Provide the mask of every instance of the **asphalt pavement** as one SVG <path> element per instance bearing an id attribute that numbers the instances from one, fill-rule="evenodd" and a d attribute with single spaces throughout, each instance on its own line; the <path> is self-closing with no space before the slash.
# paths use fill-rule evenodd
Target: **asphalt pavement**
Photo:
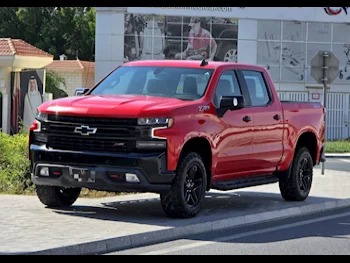
<path id="1" fill-rule="evenodd" d="M 223 231 L 219 237 L 226 237 L 230 228 L 239 226 L 239 230 L 248 228 L 243 234 L 249 233 L 253 228 L 252 224 L 259 224 L 289 218 L 293 218 L 341 208 L 350 207 L 350 159 L 327 159 L 325 175 L 321 175 L 320 167 L 315 167 L 313 185 L 309 197 L 303 202 L 287 202 L 281 197 L 277 183 L 268 185 L 246 188 L 223 192 L 213 190 L 208 193 L 201 213 L 195 218 L 183 220 L 177 220 L 166 217 L 160 205 L 159 195 L 146 193 L 94 199 L 80 198 L 71 208 L 63 209 L 46 209 L 35 196 L 0 195 L 0 254 L 24 254 L 67 255 L 100 254 L 123 250 L 131 253 L 128 249 L 148 246 L 162 242 L 177 240 L 176 242 L 194 242 L 189 251 L 181 249 L 172 252 L 177 253 L 213 253 L 217 250 L 220 255 L 229 252 L 218 246 L 213 252 L 201 244 L 207 241 L 215 247 L 218 241 L 226 246 L 230 245 L 230 240 L 237 240 L 237 237 L 216 241 L 208 241 L 219 230 Z M 270 245 L 280 253 L 285 252 L 285 240 L 276 238 L 271 241 L 254 243 L 253 247 L 257 246 Z M 231 253 L 250 253 L 244 249 L 245 242 L 241 241 L 236 247 Z M 193 241 L 194 235 L 207 234 L 203 239 Z M 341 229 L 334 229 L 339 234 L 348 234 Z M 153 252 L 160 253 L 162 247 L 157 247 Z M 279 244 L 283 247 L 279 249 L 272 246 Z M 165 249 L 169 249 L 168 243 L 164 243 Z M 341 243 L 333 246 L 342 248 Z M 268 237 L 272 236 L 273 230 L 269 232 Z M 263 229 L 261 224 L 257 230 Z M 165 250 L 165 254 L 173 253 Z M 283 228 L 278 231 L 288 231 Z M 258 250 L 257 254 L 264 253 Z M 241 246 L 241 250 L 236 250 Z"/>
<path id="2" fill-rule="evenodd" d="M 107 255 L 350 255 L 350 209 L 340 209 L 340 210 L 324 212 L 312 215 L 244 227 L 228 229 L 195 236 L 170 242 L 112 253 Z"/>

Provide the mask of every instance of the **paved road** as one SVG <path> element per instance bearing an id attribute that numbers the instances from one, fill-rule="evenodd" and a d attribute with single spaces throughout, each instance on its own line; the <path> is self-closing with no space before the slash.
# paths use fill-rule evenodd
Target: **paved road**
<path id="1" fill-rule="evenodd" d="M 236 229 L 226 230 L 223 232 L 217 232 L 161 244 L 116 252 L 110 254 L 119 255 L 160 255 L 162 254 L 169 255 L 269 255 L 274 254 L 287 255 L 321 255 L 350 255 L 350 213 L 349 209 L 342 209 L 340 210 L 289 220 L 268 223 Z"/>
<path id="2" fill-rule="evenodd" d="M 235 220 L 239 221 L 247 215 L 251 221 L 256 214 L 274 212 L 287 209 L 305 211 L 315 206 L 319 208 L 328 203 L 328 206 L 336 202 L 350 198 L 350 160 L 343 160 L 329 159 L 326 168 L 326 176 L 321 176 L 319 167 L 315 169 L 313 186 L 309 198 L 303 203 L 285 202 L 280 195 L 278 184 L 273 184 L 241 189 L 225 192 L 211 191 L 207 194 L 204 206 L 199 216 L 195 218 L 186 220 L 175 220 L 166 218 L 160 204 L 159 195 L 151 194 L 145 194 L 121 196 L 96 199 L 79 198 L 71 208 L 65 209 L 45 209 L 36 196 L 22 196 L 0 195 L 0 253 L 21 253 L 57 249 L 55 253 L 67 254 L 102 253 L 116 247 L 135 247 L 153 238 L 163 237 L 173 231 L 177 233 L 190 233 L 196 228 L 183 229 L 185 227 L 207 223 L 210 229 L 211 222 L 219 220 Z M 335 169 L 343 169 L 346 171 L 339 171 Z"/>

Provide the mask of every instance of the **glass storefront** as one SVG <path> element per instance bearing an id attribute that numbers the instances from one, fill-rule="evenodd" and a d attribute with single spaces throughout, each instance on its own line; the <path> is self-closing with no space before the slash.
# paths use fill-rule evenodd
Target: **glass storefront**
<path id="1" fill-rule="evenodd" d="M 151 59 L 161 59 L 200 60 L 204 59 L 219 61 L 236 62 L 238 58 L 238 19 L 206 17 L 169 16 L 136 14 L 127 13 L 125 17 L 124 54 L 124 61 L 129 61 Z M 257 20 L 257 39 L 252 41 L 257 41 L 257 64 L 264 66 L 268 69 L 273 80 L 277 82 L 306 82 L 315 83 L 310 73 L 310 62 L 313 56 L 320 50 L 332 50 L 340 62 L 340 73 L 334 83 L 345 83 L 350 80 L 350 56 L 350 24 L 342 23 L 333 23 L 267 20 Z"/>
<path id="2" fill-rule="evenodd" d="M 194 17 L 149 15 L 131 14 L 125 14 L 125 27 L 124 60 L 128 61 L 150 59 L 161 59 L 200 60 L 205 59 L 217 61 L 237 61 L 237 50 L 238 20 L 234 19 Z"/>
<path id="3" fill-rule="evenodd" d="M 287 21 L 258 21 L 257 48 L 257 63 L 268 68 L 273 80 L 279 82 L 315 82 L 310 73 L 310 63 L 313 56 L 320 50 L 332 50 L 339 60 L 340 64 L 340 70 L 338 78 L 333 82 L 338 83 L 345 83 L 350 80 L 350 76 L 348 68 L 350 64 L 350 24 L 311 22 Z"/>

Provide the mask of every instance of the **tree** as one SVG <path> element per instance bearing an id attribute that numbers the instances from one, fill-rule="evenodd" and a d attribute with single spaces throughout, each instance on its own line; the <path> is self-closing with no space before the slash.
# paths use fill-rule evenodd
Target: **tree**
<path id="1" fill-rule="evenodd" d="M 69 58 L 74 59 L 78 56 L 79 59 L 84 60 L 94 61 L 95 22 L 95 10 L 90 7 L 5 7 L 0 9 L 0 37 L 19 38 L 41 49 L 54 55 L 54 59 L 58 59 L 61 54 L 66 54 Z"/>
<path id="2" fill-rule="evenodd" d="M 18 7 L 1 7 L 0 10 L 0 37 L 11 38 L 21 38 L 23 35 L 23 27 L 16 13 L 18 9 Z"/>
<path id="3" fill-rule="evenodd" d="M 64 97 L 68 97 L 68 95 L 62 88 L 61 90 L 62 85 L 65 89 L 66 87 L 65 79 L 60 76 L 56 73 L 52 71 L 48 70 L 46 72 L 46 85 L 45 92 L 48 93 L 52 93 L 53 95 L 53 99 L 56 99 Z"/>

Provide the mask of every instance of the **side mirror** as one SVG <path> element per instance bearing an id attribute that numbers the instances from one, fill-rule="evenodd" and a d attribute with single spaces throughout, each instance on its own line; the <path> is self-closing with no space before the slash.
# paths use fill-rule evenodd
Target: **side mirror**
<path id="1" fill-rule="evenodd" d="M 232 110 L 236 110 L 239 109 L 244 108 L 245 105 L 243 96 L 222 96 L 220 100 L 220 108 Z"/>
<path id="2" fill-rule="evenodd" d="M 229 110 L 237 110 L 241 109 L 245 107 L 244 97 L 242 96 L 222 96 L 220 100 L 220 107 L 216 110 L 219 117 L 223 117 L 225 113 Z"/>
<path id="3" fill-rule="evenodd" d="M 76 88 L 75 91 L 74 96 L 81 96 L 83 95 L 88 91 L 90 90 L 87 88 Z"/>

